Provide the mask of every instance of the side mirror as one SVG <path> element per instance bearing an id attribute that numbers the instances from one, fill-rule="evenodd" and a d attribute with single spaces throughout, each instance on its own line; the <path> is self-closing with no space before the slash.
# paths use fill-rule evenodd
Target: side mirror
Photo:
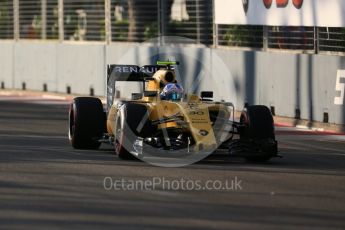
<path id="1" fill-rule="evenodd" d="M 152 77 L 146 77 L 145 76 L 144 81 L 149 81 L 156 80 Z"/>
<path id="2" fill-rule="evenodd" d="M 142 99 L 143 95 L 142 93 L 132 93 L 132 95 L 131 99 L 134 100 L 138 100 Z"/>
<path id="3" fill-rule="evenodd" d="M 157 91 L 144 91 L 144 97 L 156 97 L 158 95 Z"/>
<path id="4" fill-rule="evenodd" d="M 203 100 L 207 100 L 208 101 L 212 99 L 213 97 L 213 91 L 202 91 L 201 94 L 201 99 Z"/>

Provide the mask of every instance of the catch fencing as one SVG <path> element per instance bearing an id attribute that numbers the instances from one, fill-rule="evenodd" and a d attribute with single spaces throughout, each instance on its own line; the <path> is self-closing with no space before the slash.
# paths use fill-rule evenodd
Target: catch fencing
<path id="1" fill-rule="evenodd" d="M 247 25 L 223 25 L 214 23 L 214 2 L 210 0 L 0 0 L 0 39 L 21 40 L 19 39 L 73 41 L 93 41 L 109 43 L 114 42 L 142 42 L 160 36 L 177 36 L 189 38 L 186 42 L 220 48 L 227 47 L 242 49 L 248 49 L 268 51 L 273 50 L 281 50 L 305 53 L 312 53 L 335 54 L 343 55 L 345 51 L 345 28 L 331 27 L 275 26 Z"/>

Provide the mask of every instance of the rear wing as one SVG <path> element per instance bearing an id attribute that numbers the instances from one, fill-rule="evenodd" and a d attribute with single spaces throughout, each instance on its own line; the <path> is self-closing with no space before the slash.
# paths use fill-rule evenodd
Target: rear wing
<path id="1" fill-rule="evenodd" d="M 151 78 L 154 74 L 159 68 L 159 66 L 155 65 L 148 65 L 140 67 L 135 65 L 108 65 L 107 68 L 107 107 L 109 112 L 109 109 L 112 105 L 114 100 L 116 89 L 115 91 L 115 86 L 117 81 L 130 81 L 143 82 L 144 85 L 144 83 L 146 78 Z"/>

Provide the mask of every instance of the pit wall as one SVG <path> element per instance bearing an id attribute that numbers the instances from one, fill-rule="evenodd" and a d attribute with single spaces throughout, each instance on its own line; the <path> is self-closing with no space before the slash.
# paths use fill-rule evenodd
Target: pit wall
<path id="1" fill-rule="evenodd" d="M 153 64 L 157 60 L 175 59 L 181 62 L 178 68 L 178 78 L 183 84 L 188 92 L 199 92 L 203 90 L 213 90 L 216 100 L 232 101 L 240 110 L 245 103 L 266 105 L 273 108 L 276 115 L 293 118 L 298 116 L 302 119 L 322 122 L 328 119 L 328 123 L 345 124 L 345 108 L 344 104 L 345 74 L 339 70 L 345 70 L 345 56 L 315 55 L 274 52 L 258 52 L 194 47 L 190 46 L 163 46 L 159 47 L 145 44 L 116 44 L 106 45 L 102 43 L 69 43 L 18 41 L 0 41 L 0 81 L 6 89 L 22 89 L 25 82 L 25 89 L 38 90 L 43 90 L 45 84 L 48 91 L 66 93 L 69 86 L 71 93 L 89 95 L 92 90 L 95 95 L 105 95 L 106 85 L 106 64 L 133 64 L 140 65 Z"/>

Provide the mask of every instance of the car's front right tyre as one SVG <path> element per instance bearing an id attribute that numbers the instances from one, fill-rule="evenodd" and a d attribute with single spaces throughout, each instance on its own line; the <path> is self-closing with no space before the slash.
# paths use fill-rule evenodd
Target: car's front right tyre
<path id="1" fill-rule="evenodd" d="M 103 105 L 100 99 L 96 98 L 88 97 L 76 97 L 71 104 L 69 112 L 69 139 L 72 146 L 76 149 L 98 149 L 101 144 L 99 141 L 104 133 L 105 119 L 103 108 Z"/>
<path id="2" fill-rule="evenodd" d="M 270 110 L 266 106 L 258 105 L 250 106 L 245 108 L 241 115 L 240 122 L 246 127 L 240 131 L 240 140 L 253 143 L 254 147 L 258 147 L 261 153 L 260 155 L 254 154 L 251 156 L 247 156 L 246 160 L 250 162 L 264 162 L 269 161 L 272 157 L 276 156 L 278 151 L 277 143 L 275 138 L 274 123 L 273 117 Z"/>

